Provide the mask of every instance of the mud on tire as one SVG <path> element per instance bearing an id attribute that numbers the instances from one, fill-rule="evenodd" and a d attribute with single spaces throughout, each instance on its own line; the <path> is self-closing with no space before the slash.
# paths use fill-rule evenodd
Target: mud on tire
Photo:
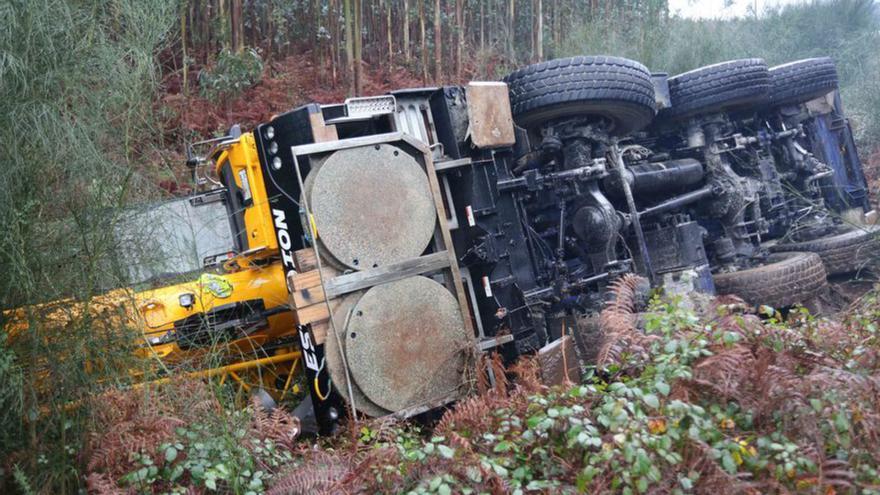
<path id="1" fill-rule="evenodd" d="M 637 62 L 623 58 L 606 56 L 580 56 L 553 60 L 528 66 L 509 74 L 504 80 L 508 85 L 513 115 L 517 124 L 528 129 L 533 129 L 541 124 L 555 119 L 577 116 L 598 116 L 606 118 L 612 123 L 611 132 L 616 135 L 623 135 L 646 126 L 652 119 L 655 113 L 655 95 L 651 74 L 645 66 Z"/>
<path id="2" fill-rule="evenodd" d="M 776 66 L 768 70 L 771 78 L 770 100 L 773 106 L 805 102 L 831 92 L 838 88 L 838 75 L 834 61 L 827 57 L 800 60 Z"/>
<path id="3" fill-rule="evenodd" d="M 671 107 L 662 112 L 667 118 L 680 119 L 700 114 L 721 112 L 731 110 L 741 110 L 766 103 L 769 97 L 770 77 L 766 63 L 761 59 L 754 58 L 728 61 L 703 67 L 671 77 L 668 81 L 671 101 Z"/>
<path id="4" fill-rule="evenodd" d="M 848 232 L 825 238 L 809 241 L 777 245 L 770 249 L 774 252 L 788 252 L 793 251 L 810 252 L 818 254 L 822 260 L 828 275 L 835 275 L 855 272 L 875 263 L 880 256 L 880 236 L 880 232 L 877 228 L 867 229 L 858 228 Z"/>
<path id="5" fill-rule="evenodd" d="M 765 304 L 776 307 L 784 307 L 803 302 L 817 295 L 826 285 L 826 271 L 818 254 L 805 252 L 788 252 L 771 254 L 765 265 L 750 269 L 735 272 L 713 275 L 717 294 L 734 294 L 753 304 Z"/>

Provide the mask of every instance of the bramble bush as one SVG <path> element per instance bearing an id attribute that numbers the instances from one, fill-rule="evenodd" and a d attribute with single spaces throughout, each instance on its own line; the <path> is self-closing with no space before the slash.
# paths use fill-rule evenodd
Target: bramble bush
<path id="1" fill-rule="evenodd" d="M 516 386 L 509 392 L 496 390 L 462 401 L 429 433 L 405 424 L 383 421 L 360 424 L 356 440 L 339 439 L 332 450 L 316 451 L 294 461 L 287 473 L 274 478 L 271 493 L 308 493 L 313 490 L 414 493 L 522 493 L 533 490 L 590 493 L 729 493 L 740 490 L 834 493 L 838 490 L 877 493 L 879 457 L 874 446 L 880 427 L 878 415 L 877 314 L 868 301 L 846 321 L 837 325 L 813 317 L 804 310 L 794 310 L 785 320 L 770 308 L 764 320 L 743 310 L 744 305 L 715 303 L 709 317 L 700 318 L 674 301 L 654 300 L 638 337 L 633 336 L 610 365 L 589 371 L 583 383 L 549 389 L 539 384 L 534 362 L 522 362 L 512 370 L 517 376 Z"/>

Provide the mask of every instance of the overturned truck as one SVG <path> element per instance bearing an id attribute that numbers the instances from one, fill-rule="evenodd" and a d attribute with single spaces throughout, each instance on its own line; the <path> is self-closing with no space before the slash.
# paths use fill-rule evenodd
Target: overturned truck
<path id="1" fill-rule="evenodd" d="M 573 334 L 583 357 L 592 353 L 588 341 L 578 338 L 604 308 L 612 288 L 627 274 L 640 274 L 654 288 L 740 296 L 750 303 L 784 307 L 806 302 L 821 292 L 828 279 L 868 268 L 877 245 L 873 226 L 866 225 L 867 185 L 837 90 L 835 63 L 825 58 L 802 60 L 769 69 L 759 58 L 730 61 L 672 76 L 653 74 L 638 62 L 614 57 L 574 57 L 527 66 L 496 82 L 406 90 L 329 105 L 307 104 L 243 133 L 235 126 L 227 136 L 200 143 L 211 148 L 202 158 L 191 146 L 187 162 L 203 192 L 154 208 L 120 228 L 121 246 L 138 237 L 135 225 L 161 226 L 167 234 L 148 234 L 152 255 L 162 261 L 152 272 L 131 260 L 132 282 L 75 310 L 142 329 L 139 353 L 162 360 L 152 378 L 183 372 L 238 385 L 243 395 L 256 392 L 267 402 L 307 394 L 299 411 L 315 418 L 319 432 L 329 434 L 346 414 L 416 416 L 456 400 L 470 391 L 481 352 L 496 352 L 508 360 L 559 345 L 561 336 Z M 71 313 L 62 301 L 3 312 L 6 339 L 25 337 L 30 313 L 41 311 L 62 330 Z M 178 264 L 177 243 L 197 259 Z M 186 366 L 210 356 L 195 372 Z"/>
<path id="2" fill-rule="evenodd" d="M 837 72 L 828 58 L 802 60 L 769 69 L 761 59 L 732 60 L 671 77 L 650 72 L 638 62 L 614 57 L 571 57 L 528 66 L 497 82 L 408 90 L 331 105 L 306 105 L 255 128 L 256 148 L 298 330 L 311 399 L 319 423 L 326 432 L 347 409 L 368 415 L 416 415 L 466 394 L 475 355 L 491 349 L 510 359 L 535 351 L 577 328 L 579 320 L 602 310 L 608 285 L 625 273 L 640 273 L 655 286 L 669 285 L 710 294 L 737 294 L 752 303 L 783 307 L 804 302 L 822 291 L 828 276 L 863 270 L 876 246 L 872 227 L 861 225 L 868 206 L 866 182 L 837 90 Z M 224 186 L 235 189 L 249 186 L 230 175 Z"/>

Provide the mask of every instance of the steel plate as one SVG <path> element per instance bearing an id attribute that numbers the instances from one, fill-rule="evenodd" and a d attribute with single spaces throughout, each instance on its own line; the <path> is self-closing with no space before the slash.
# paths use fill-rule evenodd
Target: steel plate
<path id="1" fill-rule="evenodd" d="M 347 294 L 333 313 L 334 320 L 337 326 L 337 339 L 328 334 L 325 344 L 325 355 L 327 367 L 337 393 L 347 401 L 350 401 L 344 365 L 338 342 L 344 347 L 346 331 L 345 326 L 349 312 L 362 296 L 363 292 Z M 369 416 L 376 417 L 387 415 L 391 412 L 376 405 L 366 397 L 354 381 L 351 387 L 356 410 Z"/>
<path id="2" fill-rule="evenodd" d="M 345 344 L 352 377 L 367 397 L 379 406 L 394 412 L 457 394 L 462 384 L 465 350 L 470 344 L 456 299 L 444 286 L 426 277 L 417 276 L 373 287 L 362 296 L 355 306 L 348 326 Z"/>
<path id="3" fill-rule="evenodd" d="M 308 195 L 321 243 L 332 257 L 352 269 L 366 269 L 401 261 L 422 255 L 432 237 L 436 223 L 436 213 L 427 177 L 415 158 L 389 144 L 338 150 L 325 159 L 316 173 Z"/>

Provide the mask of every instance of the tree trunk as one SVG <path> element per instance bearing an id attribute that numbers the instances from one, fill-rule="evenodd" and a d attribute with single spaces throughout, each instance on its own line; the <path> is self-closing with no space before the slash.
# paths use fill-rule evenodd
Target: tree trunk
<path id="1" fill-rule="evenodd" d="M 439 83 L 441 79 L 442 40 L 441 23 L 441 4 L 440 0 L 435 0 L 434 5 L 434 75 L 435 83 Z"/>
<path id="2" fill-rule="evenodd" d="M 419 0 L 419 18 L 420 40 L 421 61 L 422 71 L 422 84 L 426 86 L 428 85 L 428 53 L 426 35 L 425 8 L 425 3 L 423 0 Z"/>
<path id="3" fill-rule="evenodd" d="M 480 18 L 479 44 L 481 52 L 485 50 L 485 1 L 480 1 L 480 12 L 479 14 Z"/>
<path id="4" fill-rule="evenodd" d="M 272 6 L 272 2 L 267 2 L 266 7 L 266 33 L 268 40 L 268 47 L 266 51 L 267 55 L 267 62 L 271 61 L 273 56 L 274 50 L 274 28 L 272 16 L 273 15 Z"/>
<path id="5" fill-rule="evenodd" d="M 200 27 L 202 36 L 201 36 L 204 49 L 202 51 L 202 65 L 207 65 L 209 58 L 209 54 L 211 51 L 211 36 L 212 34 L 210 29 L 211 13 L 211 1 L 206 1 L 201 13 Z"/>
<path id="6" fill-rule="evenodd" d="M 330 0 L 329 5 L 328 20 L 329 24 L 330 42 L 331 80 L 334 87 L 337 83 L 339 58 L 339 36 L 338 21 L 339 17 L 338 12 L 338 0 Z"/>
<path id="7" fill-rule="evenodd" d="M 188 64 L 187 41 L 187 12 L 185 5 L 181 16 L 180 29 L 182 53 L 182 86 L 181 90 L 184 95 L 188 95 Z"/>
<path id="8" fill-rule="evenodd" d="M 543 59 L 543 4 L 542 0 L 536 0 L 536 6 L 535 13 L 536 17 L 535 42 L 535 54 L 536 62 L 541 62 Z"/>
<path id="9" fill-rule="evenodd" d="M 362 71 L 362 0 L 354 0 L 354 50 L 355 54 L 354 59 L 355 91 L 355 96 L 360 96 L 363 90 Z"/>
<path id="10" fill-rule="evenodd" d="M 515 51 L 515 0 L 509 0 L 508 21 L 508 51 L 510 62 L 514 64 L 516 60 Z"/>
<path id="11" fill-rule="evenodd" d="M 226 34 L 228 25 L 228 21 L 226 15 L 225 0 L 218 0 L 218 9 L 217 13 L 220 20 L 221 20 L 220 29 L 221 29 L 219 46 L 223 48 L 228 48 Z"/>
<path id="12" fill-rule="evenodd" d="M 464 33 L 465 35 L 465 27 L 463 19 L 463 8 L 464 0 L 456 0 L 455 13 L 457 36 L 457 40 L 455 44 L 455 73 L 456 83 L 460 82 L 462 75 L 462 67 L 463 63 L 462 58 L 462 47 L 465 43 Z"/>
<path id="13" fill-rule="evenodd" d="M 352 7 L 352 0 L 343 0 L 344 17 L 345 47 L 345 60 L 347 68 L 347 76 L 349 83 L 349 94 L 355 94 L 356 90 L 356 84 L 354 74 L 354 56 L 353 33 L 353 23 L 354 21 Z"/>
<path id="14" fill-rule="evenodd" d="M 553 0 L 551 29 L 553 30 L 552 36 L 553 44 L 551 48 L 552 56 L 556 56 L 559 52 L 561 41 L 560 11 L 560 0 Z"/>
<path id="15" fill-rule="evenodd" d="M 403 0 L 403 45 L 404 59 L 407 66 L 410 62 L 410 34 L 409 11 L 409 5 L 408 0 Z"/>
<path id="16" fill-rule="evenodd" d="M 241 51 L 244 45 L 243 34 L 242 4 L 242 0 L 231 0 L 230 15 L 230 30 L 231 48 L 233 52 L 237 53 Z"/>
<path id="17" fill-rule="evenodd" d="M 392 0 L 387 0 L 386 7 L 386 28 L 388 56 L 388 69 L 391 70 L 393 63 L 393 55 L 392 32 Z"/>

